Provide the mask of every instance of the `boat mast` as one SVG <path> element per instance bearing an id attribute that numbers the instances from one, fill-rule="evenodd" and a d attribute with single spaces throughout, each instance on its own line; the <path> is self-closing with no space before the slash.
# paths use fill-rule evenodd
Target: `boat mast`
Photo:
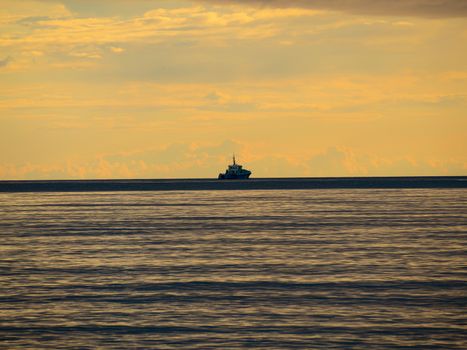
<path id="1" fill-rule="evenodd" d="M 235 154 L 233 154 L 233 165 L 236 165 L 235 158 Z"/>

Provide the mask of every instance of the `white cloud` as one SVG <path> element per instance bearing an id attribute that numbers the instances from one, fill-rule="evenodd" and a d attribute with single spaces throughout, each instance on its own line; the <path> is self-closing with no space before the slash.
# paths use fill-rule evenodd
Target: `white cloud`
<path id="1" fill-rule="evenodd" d="M 338 147 L 329 147 L 328 149 L 311 157 L 308 162 L 310 174 L 314 176 L 429 176 L 452 175 L 465 175 L 467 168 L 467 161 L 449 159 L 441 160 L 414 159 L 409 156 L 395 157 L 389 158 L 361 153 L 357 153 L 351 149 Z"/>
<path id="2" fill-rule="evenodd" d="M 114 46 L 110 47 L 110 50 L 114 53 L 120 54 L 121 53 L 125 51 L 125 49 L 121 47 L 117 47 Z"/>
<path id="3" fill-rule="evenodd" d="M 87 160 L 70 160 L 62 163 L 46 164 L 0 164 L 0 179 L 24 179 L 115 178 L 215 178 L 231 160 L 231 154 L 235 153 L 240 163 L 253 172 L 253 177 L 298 177 L 302 176 L 323 177 L 366 176 L 414 176 L 465 175 L 467 168 L 467 162 L 453 159 L 443 160 L 416 160 L 406 157 L 386 158 L 357 153 L 351 149 L 339 147 L 331 147 L 306 158 L 291 158 L 286 155 L 272 155 L 255 153 L 246 144 L 226 139 L 223 143 L 211 144 L 174 143 L 158 149 L 103 155 Z"/>

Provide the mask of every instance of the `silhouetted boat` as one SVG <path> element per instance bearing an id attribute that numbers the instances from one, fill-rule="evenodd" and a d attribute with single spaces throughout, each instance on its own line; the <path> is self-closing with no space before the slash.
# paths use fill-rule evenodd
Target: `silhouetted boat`
<path id="1" fill-rule="evenodd" d="M 220 173 L 218 177 L 218 179 L 248 179 L 251 174 L 251 171 L 242 168 L 242 165 L 236 164 L 235 157 L 234 155 L 233 157 L 233 164 L 228 166 L 228 168 L 224 174 Z"/>

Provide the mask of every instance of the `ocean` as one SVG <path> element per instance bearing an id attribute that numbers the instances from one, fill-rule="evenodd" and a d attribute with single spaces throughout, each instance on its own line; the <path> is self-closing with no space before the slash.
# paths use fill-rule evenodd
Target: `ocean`
<path id="1" fill-rule="evenodd" d="M 467 349 L 466 286 L 467 188 L 328 188 L 324 189 L 288 189 L 132 191 L 80 192 L 38 191 L 0 193 L 0 349 L 398 349 Z"/>

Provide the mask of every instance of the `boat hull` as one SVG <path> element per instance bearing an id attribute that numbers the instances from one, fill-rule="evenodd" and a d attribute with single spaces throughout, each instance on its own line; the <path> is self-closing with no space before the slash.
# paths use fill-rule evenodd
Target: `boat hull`
<path id="1" fill-rule="evenodd" d="M 247 179 L 250 177 L 251 173 L 246 173 L 248 174 L 219 174 L 218 179 L 224 180 L 235 179 Z"/>

